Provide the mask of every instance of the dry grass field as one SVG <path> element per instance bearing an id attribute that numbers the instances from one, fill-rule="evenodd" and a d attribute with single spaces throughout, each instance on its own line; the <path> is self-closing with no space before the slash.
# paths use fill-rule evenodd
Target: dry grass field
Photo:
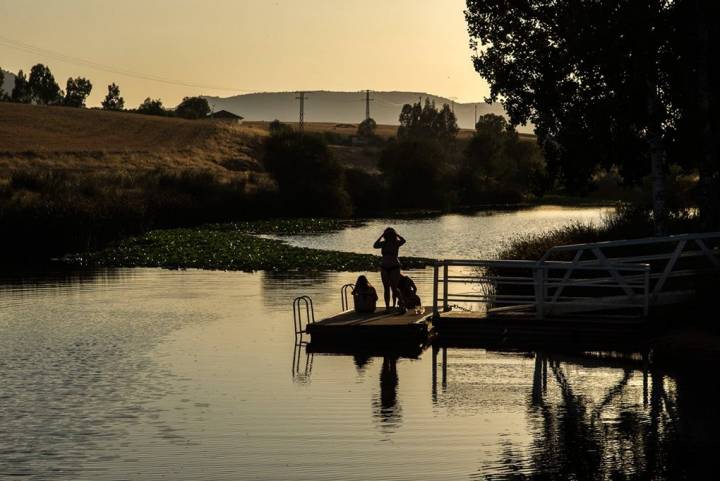
<path id="1" fill-rule="evenodd" d="M 202 170 L 229 177 L 261 169 L 256 157 L 256 137 L 265 133 L 251 127 L 235 126 L 209 121 L 198 121 L 148 116 L 129 113 L 59 107 L 35 106 L 1 102 L 0 107 L 0 177 L 6 177 L 13 171 L 31 168 L 71 172 L 127 172 L 137 170 Z"/>

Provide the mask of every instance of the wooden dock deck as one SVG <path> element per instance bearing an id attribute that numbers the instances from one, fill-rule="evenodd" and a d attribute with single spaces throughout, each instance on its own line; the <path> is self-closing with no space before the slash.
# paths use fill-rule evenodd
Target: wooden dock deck
<path id="1" fill-rule="evenodd" d="M 637 344 L 647 333 L 648 328 L 646 320 L 642 318 L 601 315 L 595 314 L 577 315 L 540 320 L 531 312 L 505 310 L 494 313 L 453 311 L 440 313 L 433 323 L 439 342 L 447 345 L 464 346 L 472 346 L 481 344 L 485 346 L 513 346 L 534 349 L 555 345 L 600 346 L 621 346 L 625 344 Z"/>
<path id="2" fill-rule="evenodd" d="M 316 351 L 328 346 L 336 350 L 345 350 L 349 347 L 362 347 L 368 349 L 386 346 L 401 347 L 412 347 L 424 345 L 428 342 L 432 332 L 432 309 L 426 307 L 421 315 L 411 311 L 401 315 L 396 312 L 386 313 L 384 309 L 377 309 L 375 313 L 365 314 L 360 314 L 350 310 L 306 325 L 306 331 L 311 337 L 311 345 Z"/>

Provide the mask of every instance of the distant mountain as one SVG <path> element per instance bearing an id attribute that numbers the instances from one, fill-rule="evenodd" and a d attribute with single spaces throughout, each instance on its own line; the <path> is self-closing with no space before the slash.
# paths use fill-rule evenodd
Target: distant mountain
<path id="1" fill-rule="evenodd" d="M 2 91 L 8 94 L 12 92 L 15 82 L 15 75 L 7 71 L 1 70 L 2 74 L 4 74 L 4 81 L 2 84 Z"/>
<path id="2" fill-rule="evenodd" d="M 214 111 L 226 110 L 242 116 L 248 120 L 270 121 L 276 119 L 287 122 L 298 121 L 299 107 L 295 92 L 270 92 L 240 95 L 225 98 L 217 97 L 205 97 Z M 357 123 L 365 118 L 365 92 L 346 92 L 312 91 L 306 92 L 305 111 L 305 122 Z M 400 111 L 404 104 L 416 102 L 421 99 L 429 98 L 439 106 L 453 103 L 450 99 L 419 92 L 384 92 L 376 91 L 371 93 L 371 115 L 378 124 L 397 125 Z M 460 128 L 474 128 L 475 105 L 477 107 L 477 116 L 487 113 L 505 115 L 501 105 L 482 103 L 456 103 L 454 109 Z M 519 128 L 519 132 L 532 132 L 531 127 Z"/>

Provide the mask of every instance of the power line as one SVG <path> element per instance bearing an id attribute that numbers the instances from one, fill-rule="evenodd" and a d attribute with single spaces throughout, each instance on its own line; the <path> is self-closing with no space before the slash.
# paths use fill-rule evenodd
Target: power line
<path id="1" fill-rule="evenodd" d="M 185 87 L 238 92 L 246 93 L 251 91 L 238 89 L 233 87 L 200 84 L 193 82 L 171 79 L 142 73 L 126 69 L 119 68 L 100 63 L 87 59 L 68 55 L 55 51 L 16 41 L 0 35 L 0 45 L 12 49 L 41 56 L 47 58 L 70 64 L 84 66 L 97 70 L 132 78 Z"/>
<path id="2" fill-rule="evenodd" d="M 302 132 L 304 131 L 304 104 L 307 97 L 305 92 L 297 92 L 299 96 L 295 98 L 299 101 L 299 131 Z"/>

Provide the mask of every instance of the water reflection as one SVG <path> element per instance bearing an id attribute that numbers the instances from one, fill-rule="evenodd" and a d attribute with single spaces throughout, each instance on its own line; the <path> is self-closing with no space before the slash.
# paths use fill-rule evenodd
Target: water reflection
<path id="1" fill-rule="evenodd" d="M 303 384 L 308 384 L 311 379 L 312 367 L 314 354 L 307 349 L 307 342 L 300 342 L 296 343 L 293 351 L 292 368 L 291 370 L 293 379 L 295 382 Z"/>
<path id="2" fill-rule="evenodd" d="M 709 434 L 707 426 L 700 432 L 687 428 L 688 424 L 697 426 L 709 421 L 713 429 L 717 429 L 716 396 L 697 396 L 698 386 L 686 385 L 698 381 L 697 375 L 676 382 L 658 369 L 649 369 L 646 358 L 635 356 L 628 359 L 611 358 L 605 359 L 585 354 L 572 356 L 535 352 L 532 380 L 526 400 L 526 417 L 531 438 L 529 444 L 503 442 L 501 459 L 487 460 L 471 478 L 487 480 L 560 480 L 689 479 L 706 473 L 712 458 L 709 448 L 717 449 L 716 430 Z M 462 362 L 442 361 L 444 390 L 437 394 L 437 349 L 433 356 L 433 400 L 457 411 L 474 410 L 488 399 L 500 403 L 500 398 L 487 393 L 479 395 Z M 683 398 L 685 392 L 691 400 L 692 409 L 682 412 L 677 408 Z M 709 410 L 713 413 L 709 418 L 702 418 Z"/>
<path id="3" fill-rule="evenodd" d="M 402 423 L 402 410 L 398 398 L 398 388 L 399 380 L 397 368 L 398 357 L 392 355 L 384 356 L 379 378 L 380 382 L 379 395 L 377 395 L 373 401 L 373 411 L 375 419 L 377 420 L 382 431 L 388 434 L 392 433 L 400 427 Z"/>

